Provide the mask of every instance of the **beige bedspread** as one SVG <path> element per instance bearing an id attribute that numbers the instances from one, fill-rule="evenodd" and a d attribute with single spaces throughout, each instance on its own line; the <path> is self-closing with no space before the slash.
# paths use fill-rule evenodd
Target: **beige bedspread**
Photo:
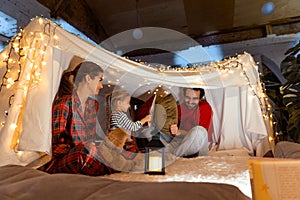
<path id="1" fill-rule="evenodd" d="M 130 182 L 113 180 L 106 177 L 91 177 L 83 175 L 65 174 L 56 174 L 52 175 L 27 167 L 9 165 L 7 166 L 0 167 L 0 199 L 3 200 L 20 199 L 24 200 L 29 199 L 31 200 L 36 199 L 53 199 L 58 200 L 62 199 L 66 200 L 68 199 L 77 200 L 87 199 L 132 200 L 137 199 L 150 200 L 157 200 L 161 199 L 165 200 L 172 199 L 207 199 L 222 200 L 226 199 L 231 200 L 238 200 L 249 199 L 236 187 L 232 185 L 215 183 L 201 183 L 179 182 Z"/>

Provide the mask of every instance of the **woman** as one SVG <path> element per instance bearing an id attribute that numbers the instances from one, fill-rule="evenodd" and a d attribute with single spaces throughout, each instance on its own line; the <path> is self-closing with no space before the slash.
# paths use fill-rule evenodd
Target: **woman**
<path id="1" fill-rule="evenodd" d="M 52 160 L 45 166 L 45 171 L 49 173 L 77 173 L 89 175 L 99 175 L 110 174 L 114 172 L 112 168 L 115 162 L 121 162 L 125 165 L 125 169 L 130 170 L 133 166 L 133 161 L 126 161 L 118 152 L 114 154 L 111 150 L 114 146 L 109 146 L 103 142 L 98 146 L 94 143 L 97 139 L 96 129 L 98 104 L 96 100 L 92 97 L 97 94 L 103 87 L 102 83 L 103 77 L 103 69 L 93 62 L 85 61 L 77 66 L 73 71 L 64 73 L 60 85 L 59 90 L 53 104 L 52 115 Z"/>

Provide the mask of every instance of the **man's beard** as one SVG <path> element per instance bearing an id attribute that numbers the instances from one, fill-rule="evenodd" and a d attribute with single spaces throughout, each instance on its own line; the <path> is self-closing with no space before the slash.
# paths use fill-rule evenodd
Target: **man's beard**
<path id="1" fill-rule="evenodd" d="M 195 109 L 197 105 L 198 104 L 193 104 L 195 103 L 191 104 L 185 103 L 188 109 Z"/>

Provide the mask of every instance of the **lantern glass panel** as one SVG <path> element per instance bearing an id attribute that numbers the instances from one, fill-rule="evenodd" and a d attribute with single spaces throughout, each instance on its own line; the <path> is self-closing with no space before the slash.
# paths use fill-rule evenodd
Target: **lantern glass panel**
<path id="1" fill-rule="evenodd" d="M 164 175 L 165 173 L 165 160 L 164 155 L 165 157 L 164 147 L 163 143 L 159 140 L 155 139 L 152 139 L 148 144 L 145 149 L 146 150 L 145 155 L 145 174 L 157 174 Z"/>

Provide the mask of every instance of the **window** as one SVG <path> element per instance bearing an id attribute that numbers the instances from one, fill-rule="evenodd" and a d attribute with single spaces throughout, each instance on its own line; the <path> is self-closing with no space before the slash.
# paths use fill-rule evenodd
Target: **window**
<path id="1" fill-rule="evenodd" d="M 11 17 L 0 11 L 0 51 L 2 51 L 8 43 L 7 41 L 11 39 L 11 37 L 12 37 L 16 34 L 18 30 L 17 25 L 17 20 Z"/>
<path id="2" fill-rule="evenodd" d="M 62 19 L 57 18 L 59 19 L 55 20 L 51 20 L 57 24 L 61 25 L 61 27 L 69 32 L 70 32 L 87 41 L 90 43 L 97 45 L 96 43 L 85 35 L 74 27 Z"/>

